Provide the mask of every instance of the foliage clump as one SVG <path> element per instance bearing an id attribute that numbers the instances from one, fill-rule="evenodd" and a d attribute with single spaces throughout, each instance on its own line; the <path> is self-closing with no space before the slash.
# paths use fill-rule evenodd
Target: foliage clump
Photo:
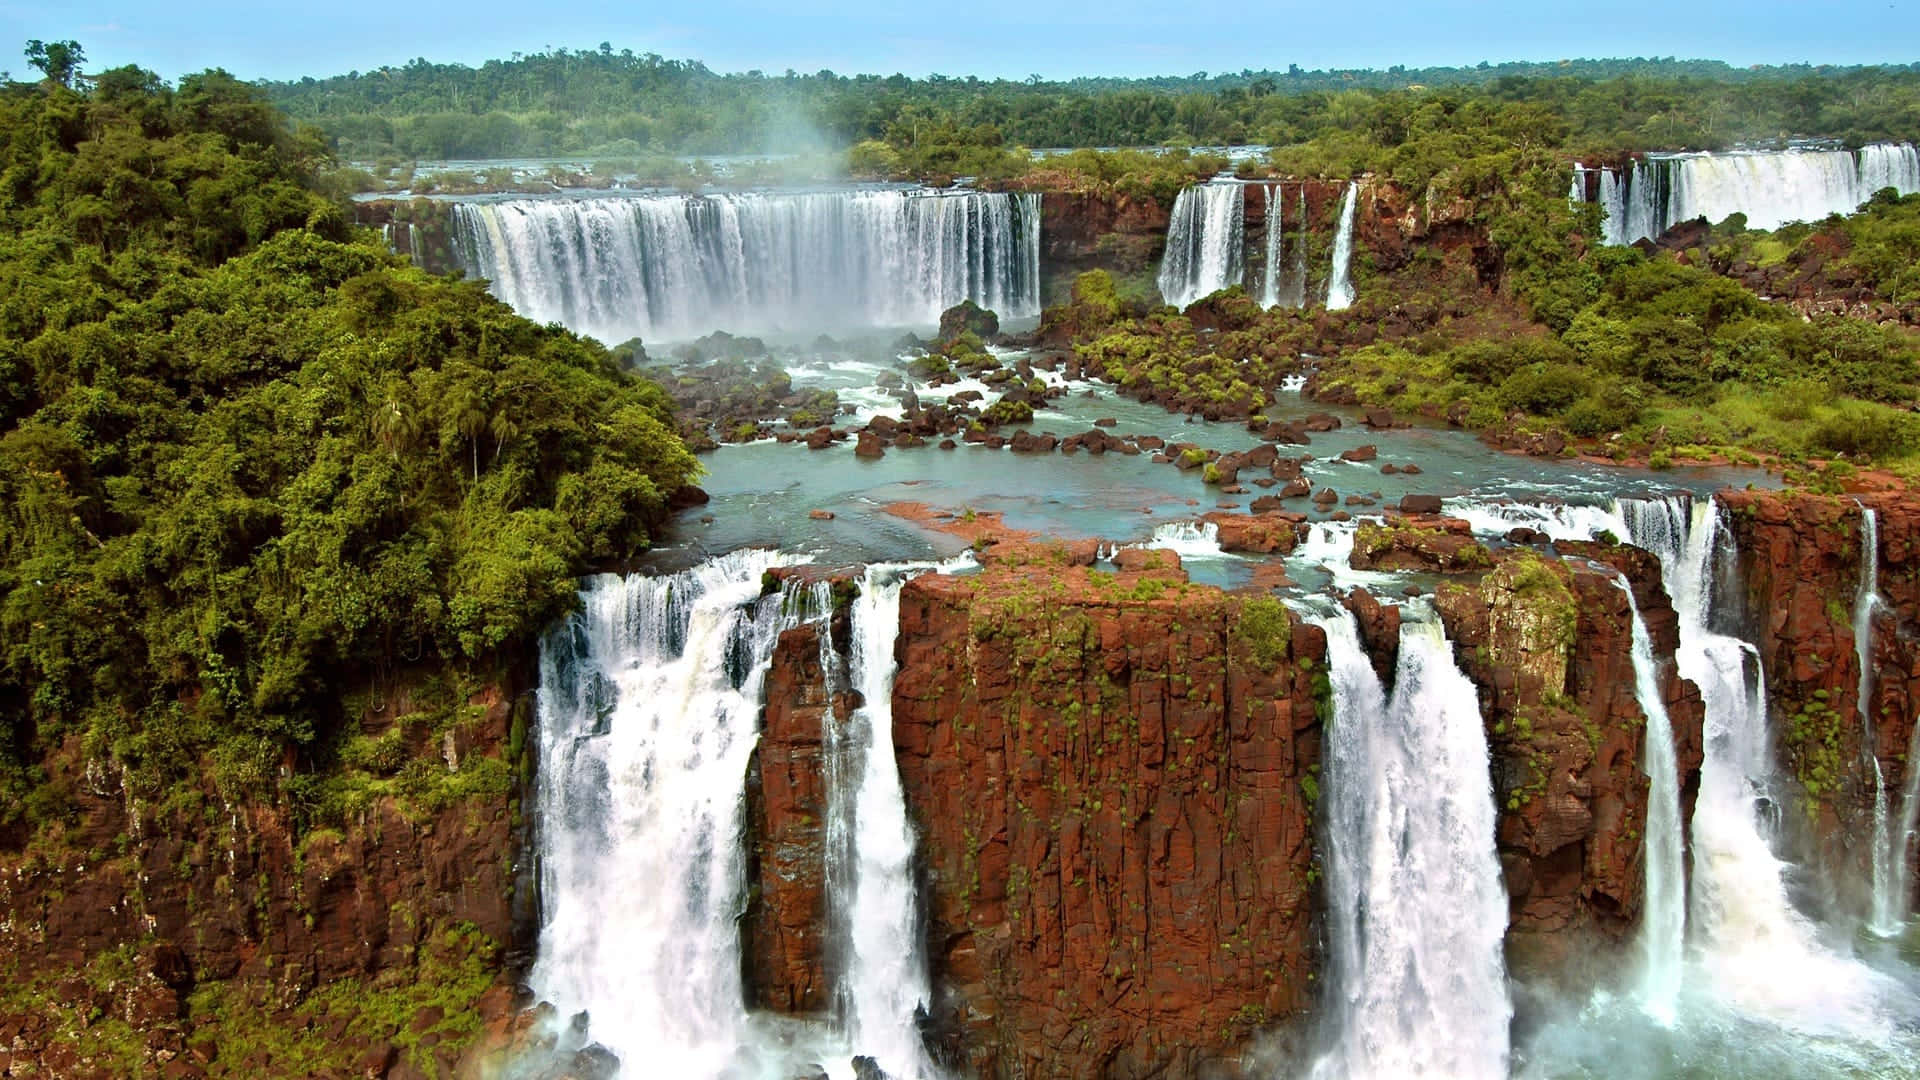
<path id="1" fill-rule="evenodd" d="M 35 758 L 73 734 L 152 783 L 189 773 L 204 753 L 265 784 L 288 752 L 297 760 L 340 724 L 340 691 L 411 664 L 490 665 L 573 603 L 575 577 L 592 560 L 624 557 L 648 546 L 673 494 L 699 469 L 673 431 L 670 403 L 655 386 L 624 374 L 597 345 L 517 317 L 476 284 L 426 275 L 347 227 L 343 207 L 318 189 L 328 157 L 318 137 L 291 129 L 254 89 L 218 71 L 186 78 L 176 90 L 137 68 L 117 68 L 79 92 L 55 81 L 0 92 L 0 551 L 0 774 L 18 793 Z"/>

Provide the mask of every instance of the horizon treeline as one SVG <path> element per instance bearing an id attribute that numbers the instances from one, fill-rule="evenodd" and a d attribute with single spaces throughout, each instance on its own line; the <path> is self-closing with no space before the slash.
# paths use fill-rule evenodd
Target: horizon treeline
<path id="1" fill-rule="evenodd" d="M 1004 79 L 748 72 L 722 75 L 699 63 L 602 45 L 592 50 L 553 49 L 471 67 L 425 61 L 332 77 L 260 83 L 290 117 L 324 126 L 350 160 L 437 160 L 511 157 L 757 154 L 838 151 L 870 139 L 909 148 L 933 139 L 994 147 L 1298 144 L 1405 110 L 1388 104 L 1408 97 L 1538 106 L 1568 124 L 1568 147 L 1589 153 L 1720 148 L 1798 138 L 1832 139 L 1851 145 L 1920 136 L 1920 64 L 1852 67 L 1798 65 L 1738 68 L 1717 61 L 1650 58 L 1527 62 L 1413 69 L 1307 71 L 1297 68 L 1152 78 Z"/>

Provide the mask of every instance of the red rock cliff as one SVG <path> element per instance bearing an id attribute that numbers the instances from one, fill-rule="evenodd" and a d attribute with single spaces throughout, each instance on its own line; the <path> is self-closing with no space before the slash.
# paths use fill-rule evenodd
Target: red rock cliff
<path id="1" fill-rule="evenodd" d="M 1872 838 L 1873 780 L 1858 703 L 1858 665 L 1851 619 L 1860 576 L 1862 504 L 1875 509 L 1879 523 L 1879 591 L 1886 605 L 1873 620 L 1871 715 L 1874 729 L 1871 753 L 1877 758 L 1896 815 L 1905 782 L 1916 714 L 1920 712 L 1920 495 L 1867 493 L 1858 497 L 1728 490 L 1717 495 L 1726 511 L 1722 518 L 1740 547 L 1739 577 L 1746 629 L 1760 647 L 1781 770 L 1796 788 L 1795 812 L 1787 815 L 1801 846 L 1800 855 L 1825 869 L 1839 901 L 1863 909 Z"/>
<path id="2" fill-rule="evenodd" d="M 1631 611 L 1613 570 L 1592 566 L 1589 559 L 1611 564 L 1631 581 L 1662 673 L 1663 699 L 1675 734 L 1683 817 L 1690 814 L 1702 757 L 1702 707 L 1697 688 L 1678 676 L 1672 662 L 1678 623 L 1661 585 L 1658 561 L 1638 548 L 1565 544 L 1566 560 L 1519 549 L 1503 552 L 1495 568 L 1475 584 L 1443 586 L 1435 598 L 1462 667 L 1479 687 L 1489 737 L 1498 820 L 1497 843 L 1511 899 L 1507 954 L 1510 970 L 1526 977 L 1586 986 L 1611 972 L 1640 918 L 1644 882 L 1643 840 L 1649 792 L 1643 761 L 1645 718 L 1635 695 Z"/>
<path id="3" fill-rule="evenodd" d="M 1311 795 L 1319 758 L 1324 637 L 1273 602 L 1189 587 L 1177 571 L 1096 575 L 1078 566 L 1001 564 L 973 577 L 922 576 L 903 590 L 894 714 L 897 749 L 907 801 L 920 834 L 930 898 L 928 937 L 939 996 L 933 1026 L 947 1035 L 942 1051 L 967 1074 L 989 1076 L 1187 1077 L 1242 1047 L 1255 1027 L 1304 1010 L 1313 994 Z"/>

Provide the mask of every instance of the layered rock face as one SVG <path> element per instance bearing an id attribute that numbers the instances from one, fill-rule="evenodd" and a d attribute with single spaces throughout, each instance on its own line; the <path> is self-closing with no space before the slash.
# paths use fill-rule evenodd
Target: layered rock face
<path id="1" fill-rule="evenodd" d="M 1183 573 L 1149 568 L 1112 577 L 1069 566 L 1001 564 L 975 577 L 922 576 L 903 590 L 894 718 L 900 772 L 926 864 L 927 938 L 939 995 L 932 1021 L 943 1056 L 969 1076 L 1187 1077 L 1235 1051 L 1255 1029 L 1305 1009 L 1314 992 L 1312 799 L 1320 752 L 1325 637 L 1273 602 L 1186 586 Z"/>
<path id="2" fill-rule="evenodd" d="M 1570 559 L 1548 558 L 1522 548 L 1503 552 L 1494 568 L 1474 584 L 1442 586 L 1435 598 L 1461 665 L 1480 689 L 1493 765 L 1492 787 L 1499 814 L 1497 842 L 1511 900 L 1507 956 L 1510 971 L 1525 978 L 1585 987 L 1611 972 L 1622 944 L 1639 921 L 1644 883 L 1643 842 L 1649 797 L 1643 761 L 1646 720 L 1635 696 L 1631 610 L 1613 570 L 1626 574 L 1647 625 L 1675 738 L 1683 815 L 1690 813 L 1702 759 L 1702 704 L 1697 688 L 1677 675 L 1672 659 L 1678 638 L 1676 617 L 1662 587 L 1657 559 L 1638 548 L 1562 543 L 1558 548 Z"/>
<path id="3" fill-rule="evenodd" d="M 480 1023 L 505 1018 L 513 1004 L 506 984 L 475 997 L 523 958 L 533 897 L 512 863 L 517 831 L 507 794 L 445 800 L 372 796 L 345 829 L 295 829 L 302 808 L 282 802 L 227 802 L 213 786 L 176 790 L 162 806 L 140 799 L 116 769 L 68 765 L 85 759 L 75 745 L 48 764 L 69 796 L 68 828 L 57 841 L 45 830 L 22 848 L 0 852 L 0 967 L 10 987 L 0 998 L 0 1076 L 293 1075 L 333 1062 L 376 1076 L 412 1077 L 451 1071 Z M 490 772 L 509 744 L 512 695 L 494 687 L 474 698 L 465 721 L 416 750 L 429 770 Z M 403 696 L 364 722 L 375 733 L 406 707 Z M 367 1014 L 375 1006 L 400 1010 L 398 1033 Z M 324 1062 L 300 1056 L 302 1043 L 328 1046 Z"/>
<path id="4" fill-rule="evenodd" d="M 1717 496 L 1726 511 L 1722 519 L 1738 543 L 1741 556 L 1737 602 L 1743 606 L 1744 631 L 1759 645 L 1781 767 L 1797 788 L 1796 811 L 1786 817 L 1806 859 L 1827 869 L 1827 881 L 1841 891 L 1867 879 L 1873 834 L 1874 780 L 1868 754 L 1877 760 L 1895 816 L 1906 784 L 1916 715 L 1920 712 L 1920 497 L 1900 493 L 1842 497 L 1797 493 L 1726 491 Z M 1873 616 L 1869 713 L 1874 737 L 1869 748 L 1858 706 L 1860 669 L 1854 648 L 1853 606 L 1861 574 L 1863 505 L 1875 509 L 1879 525 L 1879 593 L 1885 605 Z M 1843 895 L 1837 899 L 1858 906 L 1863 898 Z"/>
<path id="5" fill-rule="evenodd" d="M 844 695 L 836 701 L 830 695 L 819 627 L 807 623 L 782 634 L 765 681 L 764 728 L 749 771 L 747 817 L 749 901 L 743 928 L 743 964 L 749 1005 L 785 1015 L 822 1014 L 829 1007 L 831 994 L 825 845 L 828 802 L 825 732 L 829 712 L 845 717 L 853 704 Z"/>

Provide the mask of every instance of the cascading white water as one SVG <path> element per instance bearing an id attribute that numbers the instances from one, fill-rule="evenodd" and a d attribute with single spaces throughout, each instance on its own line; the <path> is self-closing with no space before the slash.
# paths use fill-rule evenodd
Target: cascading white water
<path id="1" fill-rule="evenodd" d="M 1643 1008 L 1661 1024 L 1673 1024 L 1682 980 L 1685 937 L 1685 877 L 1677 759 L 1670 719 L 1662 695 L 1651 640 L 1630 585 L 1623 575 L 1617 582 L 1627 598 L 1632 617 L 1632 646 L 1636 699 L 1646 720 L 1643 758 L 1650 785 L 1644 836 L 1645 890 L 1640 938 L 1642 961 L 1640 996 Z"/>
<path id="2" fill-rule="evenodd" d="M 1307 258 L 1308 208 L 1306 187 L 1303 183 L 1299 198 L 1299 215 L 1300 229 L 1292 249 L 1292 261 L 1286 293 L 1283 298 L 1285 306 L 1297 308 L 1306 306 L 1307 278 Z"/>
<path id="3" fill-rule="evenodd" d="M 1245 184 L 1221 180 L 1182 188 L 1171 212 L 1166 248 L 1157 281 L 1160 292 L 1167 303 L 1182 308 L 1203 297 L 1244 281 Z"/>
<path id="4" fill-rule="evenodd" d="M 1332 252 L 1332 260 L 1326 304 L 1328 310 L 1342 310 L 1350 307 L 1354 299 L 1350 277 L 1350 268 L 1353 240 L 1353 224 L 1357 198 L 1358 183 L 1350 181 L 1343 196 L 1339 213 L 1339 221 Z"/>
<path id="5" fill-rule="evenodd" d="M 1511 1012 L 1502 957 L 1508 903 L 1496 855 L 1488 750 L 1476 689 L 1458 669 L 1438 621 L 1411 619 L 1403 623 L 1394 692 L 1390 701 L 1361 644 L 1353 616 L 1339 609 L 1306 613 L 1326 631 L 1334 702 L 1322 787 L 1329 923 L 1328 1050 L 1311 1069 L 1315 1078 L 1505 1077 Z"/>
<path id="6" fill-rule="evenodd" d="M 1920 152 L 1910 143 L 1869 145 L 1856 152 L 1803 150 L 1665 155 L 1635 161 L 1624 177 L 1617 169 L 1601 168 L 1598 199 L 1606 209 L 1605 242 L 1621 245 L 1657 236 L 1673 225 L 1700 217 L 1716 224 L 1735 212 L 1746 214 L 1748 227 L 1771 230 L 1794 221 L 1816 221 L 1832 213 L 1852 214 L 1876 192 L 1890 186 L 1903 195 L 1920 190 Z M 1584 198 L 1584 184 L 1575 189 Z"/>
<path id="7" fill-rule="evenodd" d="M 684 340 L 718 329 L 750 331 L 929 324 L 951 305 L 970 299 L 1007 319 L 1039 313 L 1039 194 L 865 190 L 805 193 L 658 194 L 580 198 L 526 198 L 455 203 L 451 209 L 453 250 L 467 275 L 491 280 L 493 293 L 529 319 L 555 322 L 613 344 L 630 339 Z"/>
<path id="8" fill-rule="evenodd" d="M 715 1076 L 737 1065 L 747 1043 L 736 923 L 743 891 L 742 811 L 747 762 L 756 741 L 761 685 L 779 634 L 803 617 L 797 592 L 761 596 L 763 572 L 789 560 L 775 553 L 745 549 L 667 577 L 597 577 L 583 590 L 583 609 L 547 635 L 540 654 L 538 815 L 543 922 L 530 987 L 564 1016 L 588 1013 L 587 1037 L 652 1075 Z"/>
<path id="9" fill-rule="evenodd" d="M 1872 660 L 1873 618 L 1881 603 L 1877 589 L 1878 543 L 1877 515 L 1873 509 L 1862 506 L 1862 539 L 1859 576 L 1853 615 L 1854 643 L 1858 673 L 1856 688 L 1857 711 L 1862 727 L 1862 746 L 1874 780 L 1873 836 L 1870 857 L 1870 901 L 1867 928 L 1886 937 L 1898 933 L 1904 920 L 1899 897 L 1904 886 L 1895 865 L 1896 849 L 1889 832 L 1889 805 L 1884 776 L 1877 755 L 1872 711 L 1873 673 Z"/>
<path id="10" fill-rule="evenodd" d="M 847 971 L 842 981 L 849 1043 L 854 1053 L 869 1056 L 894 1080 L 913 1080 L 933 1073 L 918 1032 L 915 1012 L 931 1003 L 927 961 L 921 940 L 912 871 L 916 840 L 907 816 L 892 740 L 891 702 L 901 590 L 911 571 L 929 569 L 924 563 L 913 566 L 872 565 L 866 568 L 852 612 L 851 682 L 865 702 L 851 717 L 850 744 L 860 762 L 857 794 L 853 801 L 854 859 L 850 903 L 843 898 L 849 942 Z"/>
<path id="11" fill-rule="evenodd" d="M 1222 558 L 1227 554 L 1219 545 L 1218 525 L 1211 522 L 1172 522 L 1157 526 L 1146 547 L 1172 551 L 1184 558 Z"/>
<path id="12" fill-rule="evenodd" d="M 1276 184 L 1263 185 L 1266 233 L 1262 291 L 1259 302 L 1263 308 L 1271 308 L 1279 305 L 1282 294 L 1283 263 L 1284 251 L 1282 217 L 1284 210 L 1284 188 Z"/>
<path id="13" fill-rule="evenodd" d="M 1680 644 L 1676 657 L 1681 674 L 1699 686 L 1705 707 L 1705 757 L 1693 820 L 1694 884 L 1691 920 L 1702 943 L 1699 957 L 1705 984 L 1722 1002 L 1749 1016 L 1761 1016 L 1788 1029 L 1884 1040 L 1893 1028 L 1881 1005 L 1885 979 L 1864 966 L 1819 944 L 1815 928 L 1789 901 L 1783 875 L 1785 866 L 1772 850 L 1773 824 L 1781 810 L 1772 791 L 1774 768 L 1763 671 L 1753 646 L 1710 630 L 1711 583 L 1720 537 L 1717 503 L 1676 498 L 1654 501 L 1622 501 L 1620 511 L 1631 542 L 1658 555 L 1680 624 Z"/>

